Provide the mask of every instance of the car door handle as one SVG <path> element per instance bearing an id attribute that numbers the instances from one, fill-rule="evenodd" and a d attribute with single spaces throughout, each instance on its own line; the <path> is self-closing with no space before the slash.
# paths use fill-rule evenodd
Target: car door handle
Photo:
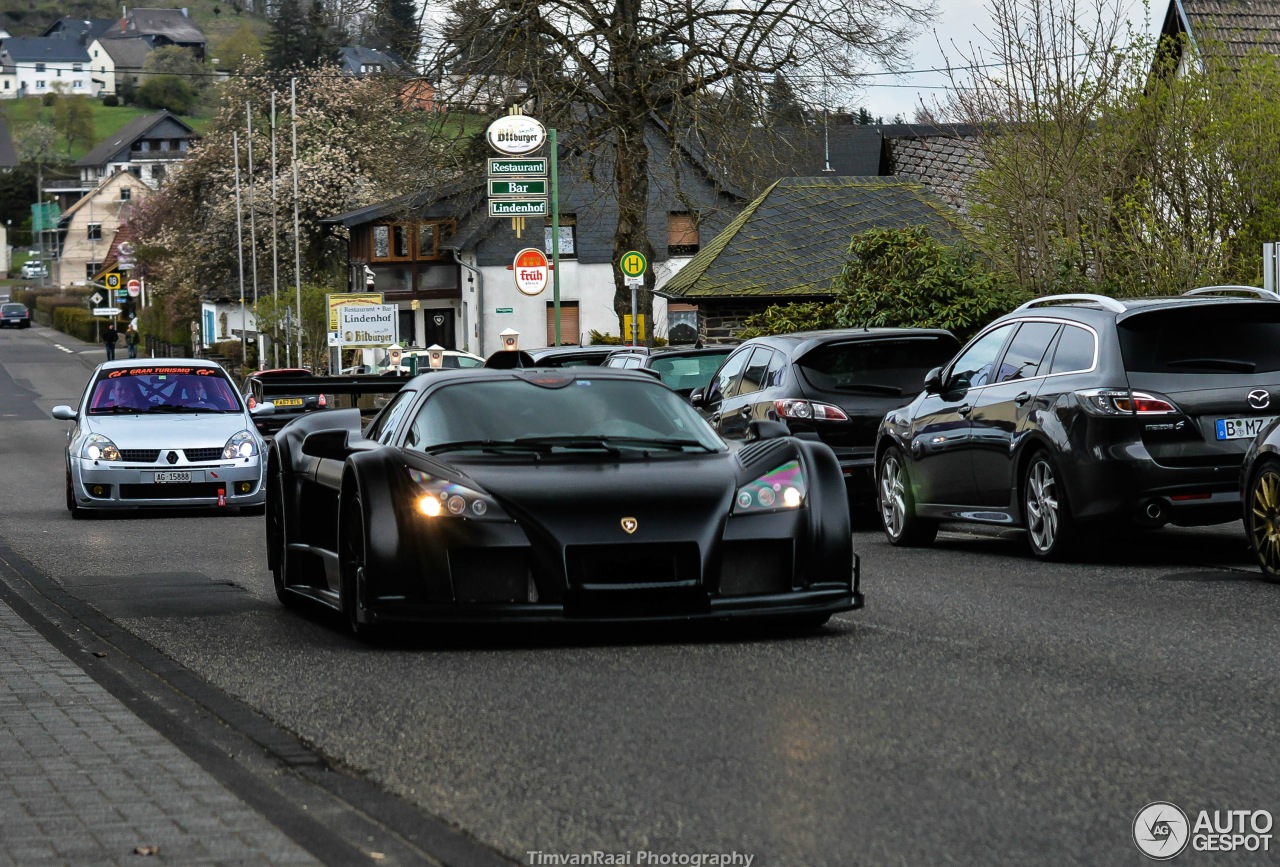
<path id="1" fill-rule="evenodd" d="M 962 416 L 968 416 L 971 412 L 973 408 L 971 405 L 966 404 L 961 406 L 957 409 L 958 414 Z"/>
<path id="2" fill-rule="evenodd" d="M 1014 400 L 1015 404 L 1021 406 L 1028 402 L 1031 398 L 1030 392 L 1022 392 L 1015 397 Z"/>
<path id="3" fill-rule="evenodd" d="M 753 411 L 750 406 L 746 406 L 739 410 L 739 415 L 744 419 L 749 419 L 753 416 Z"/>
<path id="4" fill-rule="evenodd" d="M 709 415 L 708 419 L 708 423 L 713 427 L 717 427 L 719 425 L 721 416 L 719 412 L 716 412 Z"/>

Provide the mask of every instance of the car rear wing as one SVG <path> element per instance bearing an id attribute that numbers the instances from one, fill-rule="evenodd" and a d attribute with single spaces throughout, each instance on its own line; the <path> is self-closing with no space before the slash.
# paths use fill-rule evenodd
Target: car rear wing
<path id="1" fill-rule="evenodd" d="M 375 375 L 273 377 L 260 379 L 262 398 L 266 402 L 277 396 L 326 395 L 328 407 L 332 409 L 356 407 L 367 413 L 375 412 L 385 406 L 392 395 L 400 391 L 410 379 L 408 372 L 392 374 Z"/>

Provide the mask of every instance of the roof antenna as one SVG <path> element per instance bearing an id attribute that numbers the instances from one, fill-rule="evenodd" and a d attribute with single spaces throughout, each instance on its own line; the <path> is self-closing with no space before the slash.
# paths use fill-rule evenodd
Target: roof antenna
<path id="1" fill-rule="evenodd" d="M 835 170 L 831 167 L 830 160 L 828 117 L 829 109 L 827 104 L 828 100 L 827 88 L 824 81 L 824 110 L 823 121 L 824 143 L 824 173 L 834 173 Z"/>

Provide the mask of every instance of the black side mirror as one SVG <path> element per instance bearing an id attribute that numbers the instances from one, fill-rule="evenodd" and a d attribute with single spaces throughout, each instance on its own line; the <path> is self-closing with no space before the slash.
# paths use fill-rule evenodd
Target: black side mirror
<path id="1" fill-rule="evenodd" d="M 695 389 L 688 398 L 691 405 L 696 408 L 699 408 L 703 406 L 705 399 L 704 389 Z"/>
<path id="2" fill-rule="evenodd" d="M 791 431 L 786 423 L 779 421 L 758 419 L 751 421 L 748 425 L 748 433 L 747 440 L 751 441 L 777 438 L 791 435 Z"/>
<path id="3" fill-rule="evenodd" d="M 334 430 L 317 431 L 306 436 L 302 443 L 301 449 L 304 454 L 311 457 L 334 460 L 344 460 L 352 451 L 349 444 L 349 431 L 344 429 Z"/>
<path id="4" fill-rule="evenodd" d="M 929 394 L 936 394 L 941 392 L 942 388 L 942 368 L 932 368 L 925 377 L 924 382 L 924 391 Z"/>

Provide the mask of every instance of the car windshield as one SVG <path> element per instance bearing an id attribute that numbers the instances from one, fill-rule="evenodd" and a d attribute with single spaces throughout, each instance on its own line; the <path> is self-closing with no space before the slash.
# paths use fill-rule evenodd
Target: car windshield
<path id="1" fill-rule="evenodd" d="M 660 375 L 662 382 L 673 389 L 686 391 L 705 386 L 724 360 L 731 352 L 734 347 L 727 347 L 723 352 L 705 353 L 688 356 L 653 356 L 649 362 L 649 367 Z"/>
<path id="2" fill-rule="evenodd" d="M 720 451 L 724 443 L 686 401 L 655 382 L 586 378 L 561 379 L 550 388 L 520 379 L 456 383 L 436 390 L 425 402 L 411 426 L 406 446 L 427 452 L 463 449 L 489 450 L 502 446 L 543 451 L 602 450 L 615 454 L 625 449 L 687 451 Z"/>
<path id="3" fill-rule="evenodd" d="M 1274 302 L 1236 303 L 1217 305 L 1191 305 L 1142 313 L 1124 319 L 1118 331 L 1123 359 L 1128 371 L 1179 374 L 1232 373 L 1262 373 L 1280 370 L 1280 305 Z"/>
<path id="4" fill-rule="evenodd" d="M 826 344 L 809 352 L 797 362 L 806 380 L 818 389 L 825 390 L 912 396 L 922 391 L 924 374 L 932 368 L 946 364 L 959 348 L 954 339 L 939 335 L 896 339 L 873 339 Z"/>
<path id="5" fill-rule="evenodd" d="M 240 412 L 240 406 L 230 381 L 218 370 L 205 367 L 140 367 L 110 369 L 102 372 L 92 388 L 88 408 L 89 414 L 190 412 L 207 413 Z"/>
<path id="6" fill-rule="evenodd" d="M 14 314 L 24 314 L 28 311 L 25 306 L 19 303 L 6 303 L 1 309 L 5 315 Z"/>

